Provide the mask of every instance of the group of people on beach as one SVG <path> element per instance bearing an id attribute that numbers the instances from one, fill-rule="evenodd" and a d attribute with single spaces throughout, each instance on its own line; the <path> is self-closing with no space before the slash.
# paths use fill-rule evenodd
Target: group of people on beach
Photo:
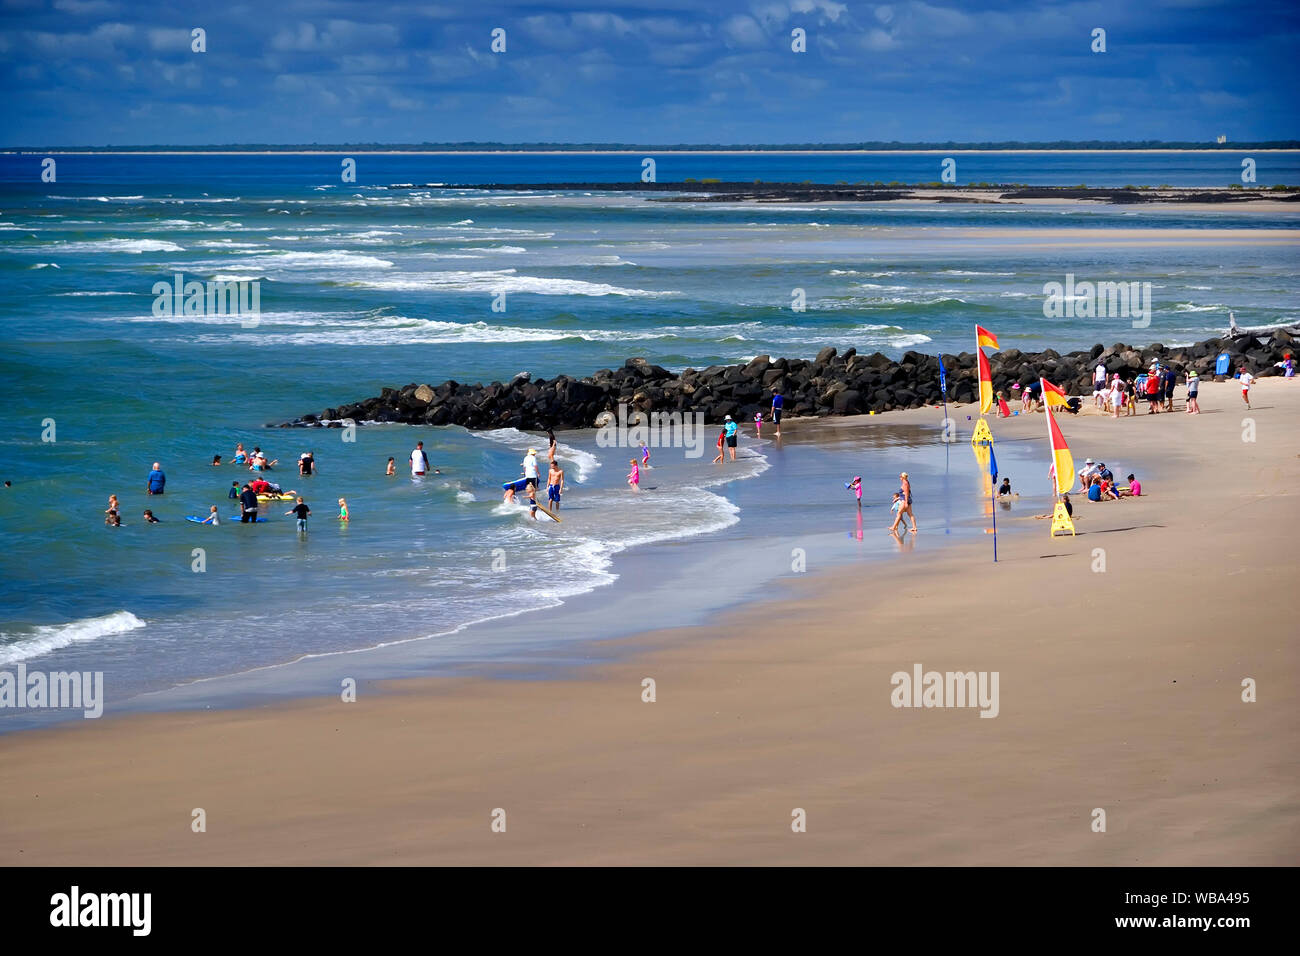
<path id="1" fill-rule="evenodd" d="M 907 533 L 916 533 L 917 527 L 913 507 L 912 491 L 909 473 L 901 472 L 899 476 L 900 485 L 897 491 L 893 492 L 891 502 L 891 512 L 895 517 L 887 533 L 897 536 L 900 522 Z M 862 506 L 863 481 L 861 476 L 855 475 L 850 481 L 844 483 L 846 489 L 854 493 L 859 512 Z M 906 527 L 910 518 L 911 528 Z"/>
<path id="2" fill-rule="evenodd" d="M 522 477 L 502 484 L 503 492 L 503 502 L 512 503 L 520 491 L 528 495 L 529 516 L 537 521 L 538 502 L 537 497 L 539 478 L 539 468 L 536 448 L 529 447 L 521 463 Z M 552 517 L 560 509 L 565 486 L 565 474 L 556 457 L 558 445 L 553 430 L 547 429 L 548 441 L 547 508 Z M 642 448 L 647 462 L 649 458 L 648 448 Z"/>

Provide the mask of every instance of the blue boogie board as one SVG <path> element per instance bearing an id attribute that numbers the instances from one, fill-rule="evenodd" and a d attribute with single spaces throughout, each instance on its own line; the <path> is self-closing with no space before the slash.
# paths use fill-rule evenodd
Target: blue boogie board
<path id="1" fill-rule="evenodd" d="M 508 490 L 512 489 L 517 493 L 524 491 L 529 479 L 521 478 L 514 481 L 501 483 L 503 490 Z"/>
<path id="2" fill-rule="evenodd" d="M 223 520 L 234 523 L 246 523 L 242 521 L 242 515 L 235 515 Z M 261 517 L 257 517 L 254 522 L 260 523 L 264 523 L 267 519 Z"/>

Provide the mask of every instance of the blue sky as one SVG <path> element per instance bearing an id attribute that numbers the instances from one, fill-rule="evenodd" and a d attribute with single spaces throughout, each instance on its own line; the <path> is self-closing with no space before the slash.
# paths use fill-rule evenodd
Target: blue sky
<path id="1" fill-rule="evenodd" d="M 1211 2 L 1207 0 L 1091 0 L 1077 3 L 963 2 L 838 3 L 831 0 L 688 0 L 521 3 L 378 0 L 265 0 L 261 3 L 122 0 L 0 0 L 0 75 L 5 103 L 0 145 L 525 141 L 679 143 L 751 143 L 1104 139 L 1209 141 L 1222 132 L 1233 141 L 1300 138 L 1296 90 L 1300 83 L 1300 5 L 1293 2 Z M 193 27 L 206 30 L 207 53 L 191 52 Z M 492 29 L 506 30 L 506 53 L 491 53 Z M 1106 29 L 1106 53 L 1091 52 L 1092 30 Z M 807 52 L 792 52 L 791 30 L 806 30 Z"/>

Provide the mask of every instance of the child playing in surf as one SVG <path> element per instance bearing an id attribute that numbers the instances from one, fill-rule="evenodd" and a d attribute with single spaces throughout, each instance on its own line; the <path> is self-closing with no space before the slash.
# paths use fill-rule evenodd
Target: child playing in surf
<path id="1" fill-rule="evenodd" d="M 718 455 L 713 459 L 713 463 L 723 462 L 724 458 L 725 430 L 720 432 L 717 441 Z"/>
<path id="2" fill-rule="evenodd" d="M 632 469 L 627 477 L 627 481 L 633 492 L 639 492 L 639 482 L 640 478 L 639 469 L 636 459 L 629 460 Z"/>
<path id="3" fill-rule="evenodd" d="M 845 488 L 854 492 L 857 500 L 857 507 L 861 510 L 862 490 L 862 481 L 860 476 L 854 476 L 851 482 L 845 484 Z"/>
<path id="4" fill-rule="evenodd" d="M 754 420 L 756 431 L 756 437 L 761 437 L 762 416 L 762 412 L 756 412 L 754 416 Z"/>
<path id="5" fill-rule="evenodd" d="M 387 476 L 395 476 L 395 457 L 389 457 L 388 459 L 386 473 Z"/>
<path id="6" fill-rule="evenodd" d="M 642 460 L 642 465 L 649 468 L 650 453 L 648 445 L 642 442 L 641 449 L 643 457 Z"/>
<path id="7" fill-rule="evenodd" d="M 204 520 L 199 523 L 204 524 L 209 524 L 217 527 L 220 523 L 219 515 L 217 506 L 213 505 L 210 509 L 210 514 Z"/>
<path id="8" fill-rule="evenodd" d="M 119 505 L 118 498 L 115 494 L 111 494 L 105 514 L 116 514 L 119 509 Z"/>
<path id="9" fill-rule="evenodd" d="M 349 516 L 348 507 L 345 498 L 339 498 L 338 501 L 339 509 L 338 520 L 347 523 L 349 520 Z"/>

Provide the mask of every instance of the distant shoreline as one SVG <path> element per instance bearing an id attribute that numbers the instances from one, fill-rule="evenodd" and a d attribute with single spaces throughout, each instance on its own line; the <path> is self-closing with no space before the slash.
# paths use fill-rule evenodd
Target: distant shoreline
<path id="1" fill-rule="evenodd" d="M 1263 152 L 1271 153 L 1300 152 L 1300 145 L 1274 145 L 1226 144 L 1222 146 L 1188 147 L 1041 148 L 981 148 L 974 146 L 926 146 L 891 148 L 737 148 L 632 147 L 603 149 L 408 149 L 400 147 L 360 148 L 337 146 L 314 148 L 175 148 L 169 149 L 122 147 L 101 148 L 85 147 L 2 147 L 0 154 L 9 155 L 430 155 L 839 155 L 885 155 L 902 154 L 927 155 L 972 154 L 996 155 L 1026 154 L 1105 154 Z"/>

